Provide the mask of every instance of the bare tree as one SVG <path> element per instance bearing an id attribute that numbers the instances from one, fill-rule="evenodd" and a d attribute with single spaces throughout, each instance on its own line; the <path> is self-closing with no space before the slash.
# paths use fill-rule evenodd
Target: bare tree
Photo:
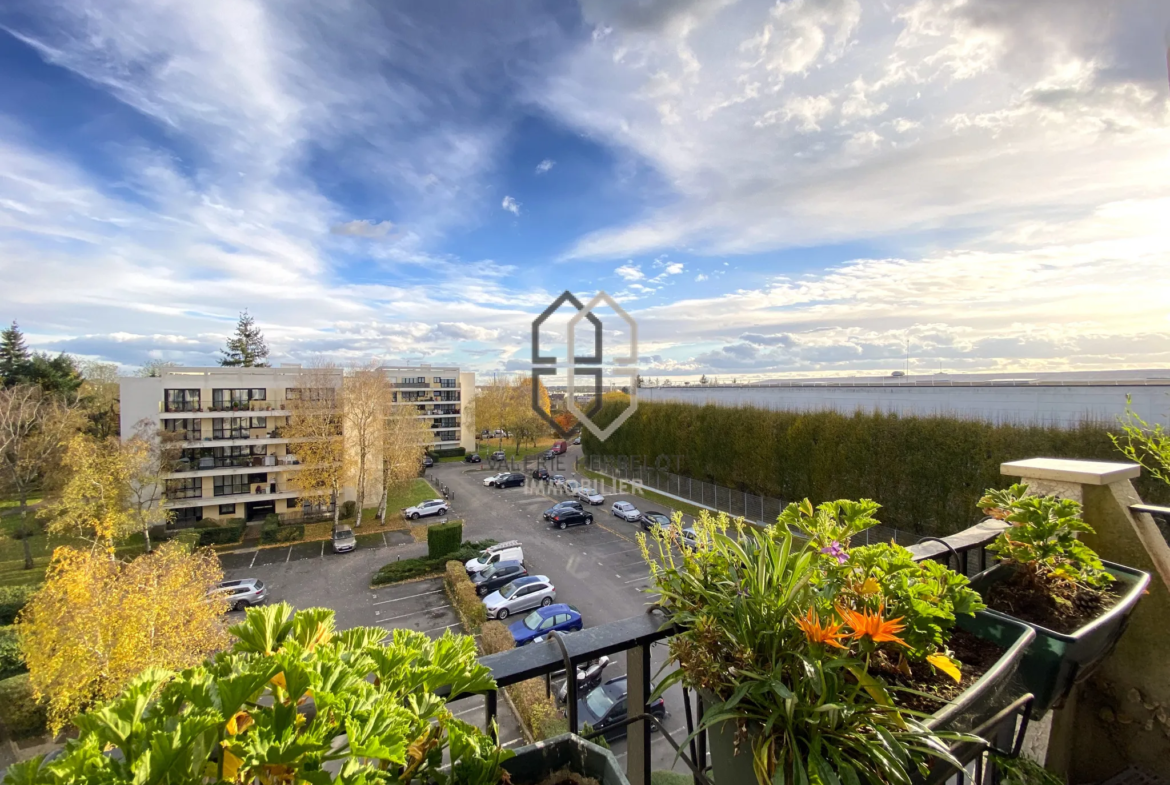
<path id="1" fill-rule="evenodd" d="M 151 553 L 150 526 L 170 523 L 175 513 L 164 508 L 163 501 L 166 475 L 174 471 L 181 453 L 182 434 L 162 431 L 150 418 L 144 418 L 135 424 L 133 436 L 124 443 L 122 448 L 126 456 L 130 479 L 129 502 L 132 514 L 144 536 L 146 551 Z"/>
<path id="2" fill-rule="evenodd" d="M 380 450 L 382 462 L 381 493 L 378 514 L 379 521 L 384 525 L 387 513 L 387 498 L 390 491 L 402 487 L 419 475 L 419 470 L 427 446 L 430 442 L 432 433 L 425 420 L 421 418 L 413 405 L 401 406 L 390 405 L 383 420 Z"/>
<path id="3" fill-rule="evenodd" d="M 289 474 L 289 481 L 303 500 L 329 500 L 333 506 L 333 526 L 337 526 L 340 516 L 340 492 L 347 473 L 347 454 L 343 434 L 344 406 L 344 393 L 341 370 L 331 364 L 326 363 L 304 370 L 299 376 L 297 388 L 287 402 L 290 414 L 288 424 L 283 433 L 290 438 L 289 449 L 303 466 L 300 470 Z"/>
<path id="4" fill-rule="evenodd" d="M 23 384 L 0 390 L 0 485 L 18 497 L 20 513 L 19 533 L 23 543 L 26 570 L 34 567 L 29 537 L 32 533 L 28 512 L 28 500 L 31 493 L 43 486 L 58 467 L 67 443 L 83 424 L 84 418 L 76 403 L 45 393 L 39 386 Z"/>
<path id="5" fill-rule="evenodd" d="M 368 490 L 371 486 L 377 456 L 381 453 L 386 414 L 391 405 L 391 386 L 376 362 L 355 369 L 345 378 L 344 418 L 347 447 L 352 456 L 349 465 L 352 480 L 356 490 L 356 513 L 355 528 L 361 525 Z"/>

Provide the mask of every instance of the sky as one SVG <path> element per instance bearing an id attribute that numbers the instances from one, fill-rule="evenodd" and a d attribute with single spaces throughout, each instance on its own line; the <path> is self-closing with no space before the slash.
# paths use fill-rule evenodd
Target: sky
<path id="1" fill-rule="evenodd" d="M 1162 0 L 889 0 L 593 0 L 507 3 L 267 0 L 13 0 L 0 6 L 0 322 L 18 321 L 33 348 L 116 363 L 126 372 L 151 359 L 210 366 L 244 308 L 264 330 L 274 361 L 454 363 L 483 374 L 530 366 L 532 320 L 566 289 L 585 301 L 604 290 L 637 322 L 640 372 L 651 378 L 754 378 L 798 374 L 886 374 L 909 363 L 912 372 L 1019 371 L 1170 367 L 1170 5 Z M 566 305 L 545 330 L 553 343 L 573 310 Z M 624 337 L 602 308 L 612 338 Z"/>

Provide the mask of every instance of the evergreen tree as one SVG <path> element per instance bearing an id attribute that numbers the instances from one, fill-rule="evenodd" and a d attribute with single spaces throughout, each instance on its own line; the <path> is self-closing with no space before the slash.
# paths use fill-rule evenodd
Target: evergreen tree
<path id="1" fill-rule="evenodd" d="M 0 383 L 6 388 L 25 380 L 30 364 L 30 355 L 21 332 L 15 320 L 10 327 L 0 331 Z"/>
<path id="2" fill-rule="evenodd" d="M 68 396 L 76 393 L 84 380 L 73 357 L 64 353 L 53 357 L 46 353 L 34 352 L 27 366 L 22 381 L 38 385 L 47 393 Z"/>
<path id="3" fill-rule="evenodd" d="M 701 385 L 707 385 L 708 383 L 707 377 L 706 377 L 704 373 L 699 381 L 700 386 Z"/>
<path id="4" fill-rule="evenodd" d="M 228 340 L 226 349 L 222 351 L 223 356 L 220 361 L 221 366 L 267 367 L 267 359 L 269 351 L 260 329 L 256 325 L 246 309 L 240 315 L 235 335 Z"/>

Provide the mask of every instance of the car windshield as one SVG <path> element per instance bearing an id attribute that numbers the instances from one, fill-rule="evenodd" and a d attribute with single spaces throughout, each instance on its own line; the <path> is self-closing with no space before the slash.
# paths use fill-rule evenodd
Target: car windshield
<path id="1" fill-rule="evenodd" d="M 520 587 L 514 582 L 508 584 L 499 590 L 500 595 L 505 599 L 510 599 Z"/>
<path id="2" fill-rule="evenodd" d="M 347 539 L 353 536 L 352 530 L 339 530 L 334 533 L 334 539 L 339 540 L 343 539 Z"/>
<path id="3" fill-rule="evenodd" d="M 603 717 L 615 703 L 614 699 L 608 695 L 604 687 L 600 687 L 590 692 L 586 697 L 586 702 L 589 709 L 597 718 Z"/>
<path id="4" fill-rule="evenodd" d="M 478 557 L 475 561 L 480 564 L 487 564 L 491 557 L 491 554 L 485 552 Z"/>
<path id="5" fill-rule="evenodd" d="M 583 494 L 590 495 L 594 495 L 594 493 L 593 489 L 588 488 L 584 488 L 580 490 Z"/>
<path id="6" fill-rule="evenodd" d="M 538 611 L 532 611 L 523 621 L 524 626 L 530 630 L 536 630 L 543 620 L 543 618 Z"/>

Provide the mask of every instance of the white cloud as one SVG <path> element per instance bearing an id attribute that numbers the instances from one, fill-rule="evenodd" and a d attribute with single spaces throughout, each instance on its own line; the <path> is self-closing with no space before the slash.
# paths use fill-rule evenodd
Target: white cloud
<path id="1" fill-rule="evenodd" d="M 631 263 L 627 263 L 615 269 L 615 273 L 627 281 L 636 281 L 644 279 L 645 275 L 639 266 Z"/>
<path id="2" fill-rule="evenodd" d="M 520 204 L 511 196 L 506 195 L 503 199 L 501 204 L 501 208 L 517 216 L 520 216 Z"/>
<path id="3" fill-rule="evenodd" d="M 349 222 L 333 225 L 330 229 L 331 234 L 376 239 L 386 237 L 394 227 L 393 223 L 389 221 L 374 222 L 369 220 L 354 220 Z"/>
<path id="4" fill-rule="evenodd" d="M 551 159 L 544 159 L 535 167 L 535 174 L 540 175 L 547 173 L 554 167 L 556 162 Z"/>
<path id="5" fill-rule="evenodd" d="M 708 275 L 701 273 L 696 275 L 694 280 L 697 282 L 702 282 L 708 280 Z"/>

